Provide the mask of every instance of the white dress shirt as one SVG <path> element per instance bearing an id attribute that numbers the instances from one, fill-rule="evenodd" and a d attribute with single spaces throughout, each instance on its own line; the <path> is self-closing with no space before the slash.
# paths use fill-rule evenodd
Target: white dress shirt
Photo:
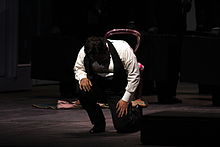
<path id="1" fill-rule="evenodd" d="M 126 101 L 127 102 L 131 101 L 131 99 L 138 85 L 140 80 L 140 76 L 139 69 L 136 57 L 133 51 L 133 50 L 127 42 L 122 40 L 108 40 L 112 43 L 116 50 L 123 64 L 128 76 L 127 75 L 127 80 L 128 82 L 126 87 L 125 88 L 125 92 L 122 98 L 122 100 Z M 80 50 L 78 54 L 77 60 L 76 60 L 74 68 L 75 78 L 80 82 L 81 79 L 86 78 L 87 78 L 87 73 L 85 72 L 84 61 L 85 54 L 84 49 L 84 45 Z M 99 75 L 104 77 L 111 76 L 113 75 L 113 71 L 114 67 L 112 57 L 110 59 L 109 71 L 111 72 L 107 73 L 98 73 Z"/>

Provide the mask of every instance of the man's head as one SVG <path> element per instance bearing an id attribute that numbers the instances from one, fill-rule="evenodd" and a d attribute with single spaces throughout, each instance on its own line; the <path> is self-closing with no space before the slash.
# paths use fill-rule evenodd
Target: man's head
<path id="1" fill-rule="evenodd" d="M 104 64 L 105 62 L 109 62 L 110 55 L 108 49 L 108 47 L 106 45 L 106 39 L 102 37 L 100 37 L 92 36 L 87 39 L 84 48 L 85 46 L 85 53 L 88 57 L 94 61 L 96 61 L 100 64 Z"/>

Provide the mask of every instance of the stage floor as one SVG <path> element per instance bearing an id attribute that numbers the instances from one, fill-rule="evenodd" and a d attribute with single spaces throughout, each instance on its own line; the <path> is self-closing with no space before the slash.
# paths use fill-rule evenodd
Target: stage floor
<path id="1" fill-rule="evenodd" d="M 0 146 L 9 147 L 48 147 L 55 147 L 59 146 L 66 147 L 94 147 L 108 147 L 113 146 L 128 147 L 138 147 L 143 146 L 140 141 L 140 132 L 128 134 L 117 134 L 113 127 L 109 109 L 102 109 L 106 117 L 107 125 L 106 131 L 107 132 L 93 135 L 89 134 L 88 131 L 92 126 L 84 110 L 82 109 L 55 110 L 51 109 L 39 109 L 32 106 L 34 104 L 40 104 L 55 105 L 59 97 L 58 85 L 47 85 L 45 86 L 36 86 L 30 91 L 10 92 L 0 93 Z M 143 97 L 151 104 L 148 107 L 143 109 L 144 115 L 162 111 L 185 111 L 189 112 L 220 113 L 220 107 L 216 107 L 212 106 L 211 95 L 198 95 L 198 88 L 196 84 L 180 83 L 177 91 L 178 95 L 176 96 L 184 102 L 181 104 L 165 105 L 157 104 L 157 99 L 155 95 Z"/>

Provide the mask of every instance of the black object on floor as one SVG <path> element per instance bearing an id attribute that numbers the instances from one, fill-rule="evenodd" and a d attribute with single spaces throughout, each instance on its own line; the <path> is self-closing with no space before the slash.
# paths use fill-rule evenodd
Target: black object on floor
<path id="1" fill-rule="evenodd" d="M 164 112 L 159 112 L 151 114 L 144 115 L 141 123 L 141 131 L 140 140 L 142 144 L 155 145 L 198 145 L 200 146 L 213 144 L 215 145 L 220 144 L 218 137 L 220 132 L 220 114 L 218 113 L 196 112 L 172 111 L 162 111 Z"/>

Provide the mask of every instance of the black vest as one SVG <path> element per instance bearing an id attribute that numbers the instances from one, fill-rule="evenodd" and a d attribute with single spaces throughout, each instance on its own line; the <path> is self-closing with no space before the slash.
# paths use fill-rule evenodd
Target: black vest
<path id="1" fill-rule="evenodd" d="M 113 87 L 112 87 L 114 91 L 120 91 L 125 90 L 125 88 L 127 84 L 127 74 L 124 68 L 124 66 L 115 48 L 111 42 L 109 41 L 108 40 L 109 51 L 112 56 L 114 67 L 113 83 Z M 87 54 L 84 59 L 84 64 L 87 75 L 88 78 L 92 80 L 96 73 L 94 73 L 92 69 L 92 65 L 91 61 L 88 57 Z"/>

